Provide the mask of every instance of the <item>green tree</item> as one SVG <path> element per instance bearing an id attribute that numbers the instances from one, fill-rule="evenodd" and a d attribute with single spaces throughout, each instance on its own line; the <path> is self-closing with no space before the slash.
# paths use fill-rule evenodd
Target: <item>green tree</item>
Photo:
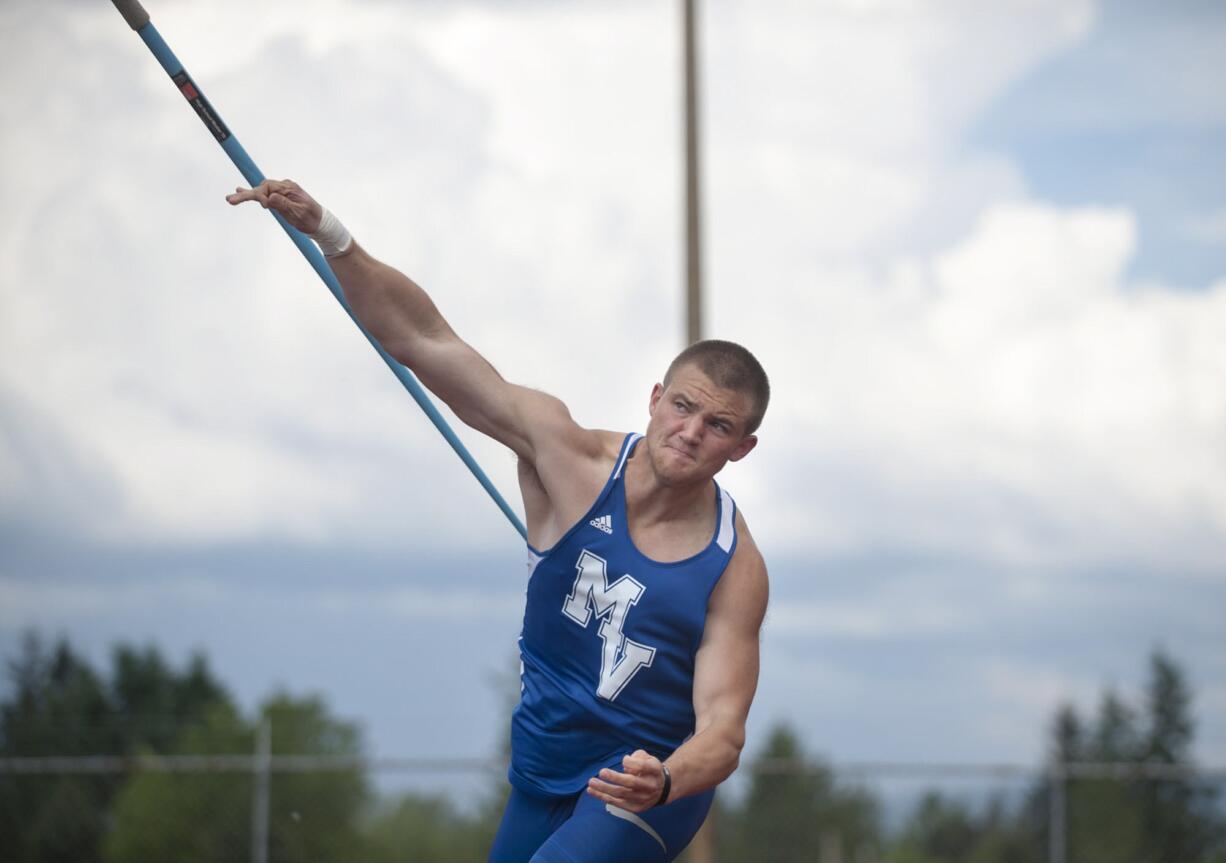
<path id="1" fill-rule="evenodd" d="M 1055 761 L 1062 764 L 1082 761 L 1085 744 L 1082 723 L 1073 706 L 1067 703 L 1059 706 L 1053 725 L 1053 753 Z"/>
<path id="2" fill-rule="evenodd" d="M 505 764 L 510 758 L 510 716 L 520 700 L 520 656 L 514 652 L 501 668 L 488 676 L 488 683 L 496 694 L 504 721 L 499 726 L 496 750 L 501 765 L 490 774 L 487 789 L 472 813 L 460 813 L 446 797 L 415 794 L 405 794 L 378 807 L 366 829 L 371 847 L 370 863 L 480 863 L 485 861 L 497 830 L 509 792 L 509 786 L 505 778 Z"/>
<path id="3" fill-rule="evenodd" d="M 491 838 L 483 828 L 483 817 L 480 812 L 472 816 L 459 815 L 454 806 L 445 798 L 405 794 L 392 805 L 383 808 L 373 819 L 367 829 L 371 849 L 369 863 L 482 863 L 487 859 Z"/>
<path id="4" fill-rule="evenodd" d="M 1170 860 L 1191 863 L 1216 859 L 1226 852 L 1223 842 L 1223 818 L 1215 810 L 1216 790 L 1187 778 L 1150 779 L 1138 778 L 1074 778 L 1065 785 L 1067 859 L 1095 863 L 1159 863 Z M 1123 765 L 1191 763 L 1191 747 L 1195 725 L 1191 712 L 1192 694 L 1180 666 L 1159 650 L 1150 655 L 1150 675 L 1140 707 L 1128 703 L 1121 695 L 1109 687 L 1101 697 L 1095 723 L 1084 733 L 1072 707 L 1062 707 L 1053 725 L 1053 756 L 1060 765 L 1081 761 Z M 1047 789 L 1041 788 L 1033 795 L 1039 809 L 1047 805 Z"/>
<path id="5" fill-rule="evenodd" d="M 355 727 L 332 719 L 321 701 L 276 695 L 263 706 L 257 722 L 245 721 L 201 655 L 192 657 L 182 672 L 172 668 L 155 648 L 115 647 L 110 677 L 102 677 L 63 638 L 50 648 L 33 632 L 25 638 L 19 655 L 8 663 L 11 689 L 0 703 L 0 757 L 156 754 L 247 754 L 253 751 L 255 730 L 264 718 L 274 725 L 274 754 L 360 755 L 360 737 Z M 251 839 L 252 775 L 234 772 L 181 774 L 22 776 L 0 773 L 0 860 L 15 863 L 99 863 L 103 860 L 231 860 L 245 858 Z M 277 860 L 353 859 L 362 848 L 361 819 L 369 800 L 365 779 L 355 768 L 322 772 L 276 774 L 271 782 L 270 850 Z"/>
<path id="6" fill-rule="evenodd" d="M 1000 798 L 993 798 L 981 812 L 975 812 L 963 803 L 930 790 L 922 798 L 885 858 L 892 863 L 1040 863 L 1043 859 L 1030 829 L 1021 812 L 1012 812 Z"/>
<path id="7" fill-rule="evenodd" d="M 112 751 L 124 753 L 139 749 L 162 753 L 169 752 L 185 729 L 198 722 L 216 705 L 231 705 L 230 696 L 212 675 L 203 656 L 194 654 L 181 674 L 168 666 L 157 649 L 151 646 L 142 649 L 120 644 L 112 652 L 111 698 L 116 738 Z"/>
<path id="8" fill-rule="evenodd" d="M 114 825 L 105 845 L 105 859 L 110 863 L 171 859 L 185 863 L 220 863 L 245 858 L 250 847 L 254 781 L 250 774 L 228 772 L 179 774 L 147 773 L 137 775 L 127 783 L 115 804 Z M 270 784 L 269 857 L 279 861 L 343 861 L 365 857 L 366 846 L 360 831 L 361 817 L 371 798 L 364 775 L 353 766 L 336 769 L 273 773 Z M 271 724 L 273 754 L 360 756 L 361 738 L 355 726 L 332 718 L 319 698 L 296 699 L 279 693 L 263 705 L 257 722 L 245 722 L 232 707 L 220 706 L 209 713 L 205 722 L 187 730 L 174 745 L 180 754 L 240 754 L 254 751 L 257 730 L 262 721 Z"/>
<path id="9" fill-rule="evenodd" d="M 966 859 L 979 840 L 979 829 L 973 822 L 971 815 L 962 804 L 945 798 L 938 792 L 928 791 L 921 799 L 904 832 L 903 847 L 911 846 L 922 855 L 919 859 L 938 861 Z"/>
<path id="10" fill-rule="evenodd" d="M 250 774 L 215 772 L 181 774 L 145 772 L 132 776 L 117 797 L 112 814 L 114 824 L 104 843 L 104 860 L 111 861 L 175 860 L 184 863 L 245 859 L 249 848 L 253 782 Z M 244 722 L 232 704 L 214 706 L 205 719 L 184 732 L 168 754 L 224 754 L 252 752 L 255 738 L 249 724 Z"/>
<path id="11" fill-rule="evenodd" d="M 1108 778 L 1081 778 L 1069 780 L 1066 789 L 1067 854 L 1073 859 L 1090 863 L 1139 863 L 1143 826 L 1140 820 L 1140 783 L 1135 780 Z M 1141 751 L 1141 740 L 1136 713 L 1114 689 L 1108 688 L 1101 697 L 1096 722 L 1084 753 L 1086 761 L 1104 764 L 1125 764 L 1137 761 Z"/>
<path id="12" fill-rule="evenodd" d="M 362 855 L 361 818 L 372 800 L 367 778 L 362 771 L 351 767 L 346 769 L 272 774 L 270 798 L 270 859 L 281 861 L 350 861 Z M 323 701 L 316 697 L 295 699 L 282 692 L 264 704 L 262 716 L 272 727 L 272 754 L 298 754 L 355 757 L 362 755 L 362 741 L 357 725 L 331 718 Z"/>
<path id="13" fill-rule="evenodd" d="M 184 725 L 210 705 L 228 704 L 228 697 L 201 657 L 194 657 L 181 675 L 167 665 L 153 647 L 140 651 L 120 645 L 113 653 L 113 672 L 107 681 L 62 638 L 49 648 L 36 633 L 26 634 L 18 656 L 7 664 L 11 691 L 0 704 L 0 755 L 10 757 L 125 755 L 139 750 L 164 752 Z M 109 810 L 124 778 L 116 775 L 6 776 L 0 777 L 0 860 L 91 863 L 101 860 L 101 846 L 109 825 Z"/>
<path id="14" fill-rule="evenodd" d="M 49 649 L 36 634 L 25 636 L 19 656 L 7 663 L 12 692 L 0 705 L 0 757 L 24 757 L 86 755 L 106 751 L 113 739 L 112 711 L 105 684 L 93 670 L 63 639 Z M 51 863 L 93 863 L 98 860 L 98 846 L 106 827 L 106 808 L 119 783 L 113 776 L 18 776 L 9 774 L 0 776 L 0 861 Z"/>
<path id="15" fill-rule="evenodd" d="M 1213 810 L 1216 795 L 1213 788 L 1176 777 L 1144 783 L 1140 802 L 1145 834 L 1143 860 L 1206 860 L 1216 845 L 1221 851 L 1224 826 Z M 1160 650 L 1150 656 L 1150 676 L 1146 691 L 1145 706 L 1147 725 L 1142 744 L 1142 757 L 1147 763 L 1160 764 L 1190 763 L 1195 723 L 1191 713 L 1192 694 L 1181 669 Z"/>
<path id="16" fill-rule="evenodd" d="M 875 799 L 863 789 L 838 787 L 830 768 L 805 754 L 795 731 L 781 724 L 770 733 L 766 746 L 750 766 L 750 786 L 741 809 L 722 809 L 718 820 L 721 856 L 731 860 L 785 863 L 817 860 L 824 842 L 838 842 L 846 859 L 874 852 L 879 845 L 879 811 Z"/>

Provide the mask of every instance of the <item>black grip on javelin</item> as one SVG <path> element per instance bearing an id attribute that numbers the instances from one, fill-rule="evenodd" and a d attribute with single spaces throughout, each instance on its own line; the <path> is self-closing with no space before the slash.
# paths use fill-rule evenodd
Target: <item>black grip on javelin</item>
<path id="1" fill-rule="evenodd" d="M 133 30 L 138 31 L 150 21 L 150 17 L 138 0 L 112 0 L 115 6 Z"/>

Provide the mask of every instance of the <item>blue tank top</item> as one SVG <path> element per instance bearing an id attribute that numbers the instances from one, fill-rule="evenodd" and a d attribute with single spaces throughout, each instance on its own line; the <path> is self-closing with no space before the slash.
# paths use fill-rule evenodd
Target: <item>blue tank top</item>
<path id="1" fill-rule="evenodd" d="M 630 539 L 626 513 L 624 465 L 641 435 L 627 435 L 611 475 L 591 509 L 548 552 L 529 548 L 530 576 L 521 638 L 521 700 L 512 717 L 510 782 L 529 794 L 564 795 L 579 792 L 599 769 L 640 748 L 664 759 L 695 731 L 692 695 L 695 657 L 702 639 L 709 597 L 736 548 L 735 506 L 730 496 L 716 484 L 717 511 L 711 543 L 693 557 L 664 564 L 643 556 Z"/>

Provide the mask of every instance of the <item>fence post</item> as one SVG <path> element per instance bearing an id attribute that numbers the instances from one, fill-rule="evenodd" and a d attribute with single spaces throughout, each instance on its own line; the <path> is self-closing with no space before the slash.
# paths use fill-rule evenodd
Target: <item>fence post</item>
<path id="1" fill-rule="evenodd" d="M 819 839 L 819 848 L 818 863 L 843 863 L 843 851 L 842 836 L 838 828 L 827 828 L 821 832 Z"/>
<path id="2" fill-rule="evenodd" d="M 1049 863 L 1066 863 L 1066 822 L 1067 814 L 1066 791 L 1066 774 L 1062 765 L 1052 765 L 1049 774 L 1049 850 L 1048 855 Z"/>
<path id="3" fill-rule="evenodd" d="M 714 839 L 716 811 L 713 806 L 707 818 L 694 837 L 688 849 L 688 859 L 693 863 L 716 863 L 716 852 Z"/>
<path id="4" fill-rule="evenodd" d="M 257 736 L 255 756 L 253 763 L 253 783 L 252 836 L 251 859 L 252 863 L 268 863 L 269 827 L 269 809 L 271 753 L 271 720 L 266 717 L 261 722 Z"/>

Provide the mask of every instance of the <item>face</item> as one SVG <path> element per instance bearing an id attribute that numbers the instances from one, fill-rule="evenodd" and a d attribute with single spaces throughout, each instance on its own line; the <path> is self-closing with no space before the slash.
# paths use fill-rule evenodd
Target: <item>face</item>
<path id="1" fill-rule="evenodd" d="M 658 476 L 667 484 L 703 481 L 715 475 L 727 462 L 740 460 L 757 444 L 756 436 L 746 434 L 747 423 L 752 411 L 752 397 L 744 393 L 718 387 L 696 365 L 685 365 L 675 371 L 667 387 L 656 383 L 651 395 L 650 416 L 645 438 L 652 463 Z"/>

